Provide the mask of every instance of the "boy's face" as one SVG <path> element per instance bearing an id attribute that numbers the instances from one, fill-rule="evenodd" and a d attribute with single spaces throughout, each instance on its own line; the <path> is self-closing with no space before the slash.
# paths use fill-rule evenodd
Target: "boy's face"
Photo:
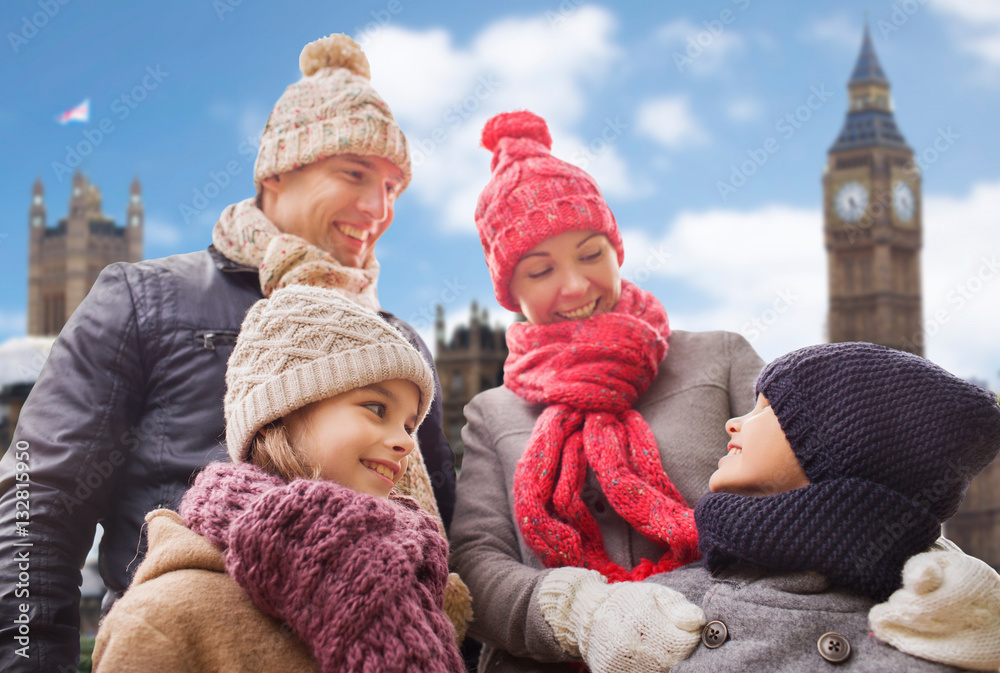
<path id="1" fill-rule="evenodd" d="M 593 230 L 570 230 L 546 239 L 527 252 L 515 266 L 509 288 L 511 294 L 529 323 L 536 325 L 585 319 L 597 314 L 610 312 L 617 305 L 621 292 L 621 281 L 616 252 L 606 236 Z"/>
<path id="2" fill-rule="evenodd" d="M 709 484 L 711 492 L 727 492 L 748 495 L 773 495 L 808 485 L 809 481 L 797 459 L 769 403 L 763 395 L 759 395 L 754 409 L 746 415 L 731 419 L 726 424 L 726 429 L 731 438 L 728 446 L 729 454 L 720 459 L 718 468 L 711 478 Z"/>
<path id="3" fill-rule="evenodd" d="M 291 445 L 308 463 L 320 467 L 320 478 L 334 481 L 355 491 L 385 498 L 406 471 L 409 455 L 416 446 L 414 438 L 418 415 L 419 389 L 412 381 L 395 379 L 355 389 L 309 405 L 285 417 Z"/>

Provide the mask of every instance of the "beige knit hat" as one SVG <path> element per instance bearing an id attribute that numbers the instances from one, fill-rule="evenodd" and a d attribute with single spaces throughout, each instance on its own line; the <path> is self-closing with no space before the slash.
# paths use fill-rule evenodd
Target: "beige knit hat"
<path id="1" fill-rule="evenodd" d="M 426 415 L 435 392 L 432 371 L 421 355 L 398 330 L 370 310 L 357 305 L 335 290 L 293 284 L 252 305 L 245 319 L 227 367 L 224 408 L 227 425 L 226 436 L 229 454 L 234 462 L 245 462 L 250 441 L 262 427 L 310 403 L 361 387 L 392 379 L 412 380 L 420 390 L 418 424 Z"/>
<path id="2" fill-rule="evenodd" d="M 301 167 L 337 154 L 356 154 L 382 157 L 396 165 L 403 174 L 402 190 L 411 182 L 411 168 L 407 142 L 387 105 L 370 84 L 370 65 L 359 45 L 346 34 L 334 34 L 307 44 L 301 52 L 299 64 L 304 77 L 287 88 L 274 107 L 263 132 L 254 171 L 255 186 L 258 190 L 263 179 Z"/>

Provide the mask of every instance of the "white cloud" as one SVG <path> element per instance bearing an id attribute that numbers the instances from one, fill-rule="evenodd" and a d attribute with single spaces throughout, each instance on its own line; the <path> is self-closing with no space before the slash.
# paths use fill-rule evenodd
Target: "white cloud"
<path id="1" fill-rule="evenodd" d="M 955 39 L 958 47 L 962 50 L 975 54 L 984 60 L 987 66 L 995 70 L 1000 68 L 1000 4 L 992 0 L 930 0 L 930 5 L 939 13 L 951 17 L 955 31 Z"/>
<path id="2" fill-rule="evenodd" d="M 708 134 L 697 120 L 690 107 L 690 102 L 686 96 L 662 97 L 642 103 L 638 109 L 636 122 L 638 131 L 670 149 L 675 149 L 686 146 L 704 143 L 708 140 Z"/>
<path id="3" fill-rule="evenodd" d="M 726 114 L 729 119 L 736 121 L 746 121 L 760 118 L 764 108 L 758 100 L 750 98 L 741 98 L 730 101 L 726 106 Z"/>
<path id="4" fill-rule="evenodd" d="M 489 179 L 489 155 L 480 145 L 480 131 L 488 118 L 500 112 L 527 108 L 545 118 L 554 140 L 553 154 L 566 160 L 582 156 L 608 196 L 630 197 L 640 193 L 641 182 L 630 175 L 628 167 L 612 141 L 590 152 L 596 145 L 573 131 L 587 111 L 587 84 L 604 79 L 623 52 L 613 39 L 617 20 L 606 10 L 588 5 L 553 19 L 545 15 L 496 21 L 474 36 L 467 45 L 456 45 L 450 33 L 441 29 L 417 31 L 390 24 L 365 38 L 365 50 L 372 67 L 373 85 L 388 102 L 411 142 L 414 167 L 413 192 L 420 201 L 443 213 L 443 229 L 471 230 L 476 198 Z"/>
<path id="5" fill-rule="evenodd" d="M 147 217 L 143 224 L 143 233 L 144 243 L 168 249 L 177 249 L 182 239 L 182 234 L 179 227 L 169 224 L 165 221 L 158 218 L 153 218 Z"/>
<path id="6" fill-rule="evenodd" d="M 696 25 L 685 19 L 679 19 L 663 25 L 656 31 L 655 36 L 657 40 L 672 50 L 670 59 L 676 69 L 683 74 L 689 73 L 699 76 L 713 75 L 723 70 L 729 63 L 729 57 L 743 50 L 746 41 L 736 32 L 732 22 L 726 24 L 720 21 L 700 25 Z"/>
<path id="7" fill-rule="evenodd" d="M 626 261 L 622 276 L 640 283 L 655 274 L 683 284 L 708 299 L 697 310 L 668 309 L 674 327 L 693 330 L 729 329 L 745 335 L 765 359 L 771 359 L 789 350 L 823 340 L 827 293 L 825 268 L 821 215 L 818 209 L 803 209 L 780 205 L 773 205 L 750 211 L 714 210 L 699 212 L 682 212 L 667 228 L 667 234 L 655 241 L 642 231 L 625 231 Z"/>
<path id="8" fill-rule="evenodd" d="M 19 336 L 25 334 L 27 329 L 27 315 L 26 311 L 22 311 L 0 310 L 0 337 L 13 336 Z"/>
<path id="9" fill-rule="evenodd" d="M 655 276 L 687 288 L 706 300 L 696 309 L 668 309 L 674 327 L 693 330 L 727 329 L 744 334 L 766 361 L 796 348 L 826 340 L 825 327 L 828 307 L 827 264 L 820 211 L 776 204 L 748 211 L 718 210 L 683 212 L 664 228 L 667 233 L 657 240 L 641 230 L 624 230 L 626 261 L 622 276 L 643 284 Z M 962 378 L 985 379 L 995 384 L 1000 373 L 1000 312 L 1000 229 L 996 225 L 996 214 L 1000 208 L 1000 181 L 976 185 L 966 197 L 926 196 L 923 201 L 924 243 L 922 258 L 924 324 L 926 331 L 925 355 Z"/>
<path id="10" fill-rule="evenodd" d="M 842 13 L 831 16 L 815 19 L 809 22 L 801 29 L 799 36 L 801 40 L 810 43 L 818 41 L 831 43 L 837 46 L 855 50 L 860 48 L 862 36 L 861 28 L 851 20 L 847 14 Z"/>
<path id="11" fill-rule="evenodd" d="M 996 222 L 996 214 L 1000 208 L 1000 181 L 979 183 L 964 197 L 926 196 L 923 205 L 924 240 L 923 253 L 923 311 L 927 344 L 925 355 L 964 378 L 975 377 L 995 382 L 1000 374 L 1000 351 L 997 346 L 1000 335 L 1000 231 Z"/>
<path id="12" fill-rule="evenodd" d="M 240 111 L 238 127 L 240 135 L 240 143 L 246 142 L 252 147 L 256 147 L 268 118 L 270 111 L 254 106 L 247 106 Z"/>

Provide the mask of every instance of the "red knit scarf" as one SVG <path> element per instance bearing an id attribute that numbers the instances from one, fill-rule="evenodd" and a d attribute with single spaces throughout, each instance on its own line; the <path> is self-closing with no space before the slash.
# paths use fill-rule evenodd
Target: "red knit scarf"
<path id="1" fill-rule="evenodd" d="M 538 325 L 515 323 L 506 332 L 510 353 L 505 364 L 505 385 L 528 402 L 548 404 L 538 419 L 524 454 L 518 464 L 514 479 L 515 517 L 525 542 L 548 568 L 571 566 L 598 570 L 612 581 L 638 581 L 698 559 L 697 536 L 693 513 L 663 470 L 655 437 L 643 417 L 632 407 L 654 379 L 667 350 L 668 320 L 662 304 L 651 294 L 623 280 L 621 297 L 614 311 L 577 321 Z M 588 465 L 592 468 L 609 503 L 634 529 L 667 550 L 658 562 L 645 559 L 630 572 L 610 561 L 598 525 L 580 496 Z"/>

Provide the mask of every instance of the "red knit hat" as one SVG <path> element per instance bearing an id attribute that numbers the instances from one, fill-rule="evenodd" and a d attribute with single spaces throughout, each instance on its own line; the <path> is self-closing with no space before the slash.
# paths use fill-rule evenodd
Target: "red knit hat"
<path id="1" fill-rule="evenodd" d="M 523 255 L 544 240 L 567 231 L 592 230 L 605 234 L 617 252 L 619 267 L 624 261 L 623 243 L 615 219 L 591 176 L 578 167 L 554 157 L 550 153 L 552 141 L 545 120 L 527 110 L 500 114 L 487 121 L 482 134 L 482 145 L 493 153 L 491 164 L 493 176 L 480 195 L 475 215 L 475 219 L 498 302 L 510 311 L 520 311 L 520 306 L 509 294 L 509 285 L 514 268 Z"/>

